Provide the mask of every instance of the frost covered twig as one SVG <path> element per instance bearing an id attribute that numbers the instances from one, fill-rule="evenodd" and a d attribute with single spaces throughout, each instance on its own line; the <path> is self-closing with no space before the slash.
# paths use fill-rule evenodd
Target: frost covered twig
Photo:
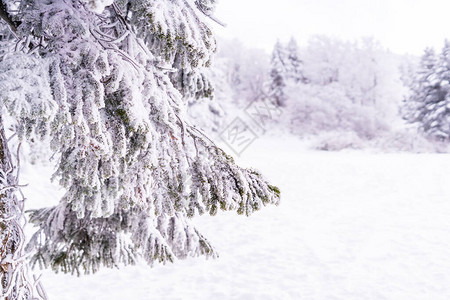
<path id="1" fill-rule="evenodd" d="M 11 16 L 8 12 L 7 10 L 7 6 L 4 0 L 0 0 L 0 18 L 4 20 L 8 25 L 14 35 L 17 37 L 16 33 L 17 31 L 18 23 L 13 20 Z"/>
<path id="2" fill-rule="evenodd" d="M 0 295 L 5 299 L 17 300 L 34 299 L 46 299 L 46 297 L 40 297 L 37 291 L 32 283 L 33 281 L 29 276 L 26 258 L 29 254 L 24 253 L 25 233 L 24 235 L 22 222 L 26 222 L 24 215 L 24 201 L 19 201 L 15 193 L 23 186 L 18 184 L 18 179 L 20 167 L 20 160 L 19 156 L 20 144 L 17 148 L 17 166 L 14 167 L 4 129 L 3 119 L 0 112 L 0 162 L 2 179 L 0 183 L 0 233 L 2 248 L 0 255 L 0 270 L 1 286 Z M 16 174 L 12 175 L 15 168 L 17 170 Z M 42 286 L 39 285 L 42 290 Z"/>

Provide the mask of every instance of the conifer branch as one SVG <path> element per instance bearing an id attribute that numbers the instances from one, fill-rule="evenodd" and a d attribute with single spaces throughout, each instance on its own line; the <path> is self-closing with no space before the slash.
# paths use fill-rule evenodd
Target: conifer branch
<path id="1" fill-rule="evenodd" d="M 17 28 L 21 24 L 15 21 L 14 21 L 12 17 L 7 10 L 7 7 L 3 0 L 0 0 L 0 18 L 4 20 L 10 28 L 13 33 L 16 34 L 17 32 Z"/>

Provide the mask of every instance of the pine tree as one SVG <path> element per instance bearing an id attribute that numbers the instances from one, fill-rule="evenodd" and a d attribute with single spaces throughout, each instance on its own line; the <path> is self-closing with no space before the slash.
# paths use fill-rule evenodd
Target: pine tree
<path id="1" fill-rule="evenodd" d="M 275 45 L 272 54 L 271 63 L 270 80 L 270 95 L 276 105 L 281 106 L 285 106 L 286 96 L 284 90 L 286 86 L 286 82 L 288 74 L 287 54 L 285 49 L 278 39 Z"/>
<path id="2" fill-rule="evenodd" d="M 209 89 L 204 80 L 185 79 L 207 66 L 215 49 L 215 41 L 206 23 L 213 9 L 214 0 L 188 1 L 178 0 L 94 1 L 23 0 L 14 16 L 18 23 L 11 27 L 20 39 L 15 50 L 5 54 L 0 64 L 1 102 L 18 122 L 17 131 L 20 138 L 52 138 L 52 148 L 57 158 L 57 168 L 54 177 L 67 192 L 56 207 L 32 211 L 30 220 L 40 228 L 29 244 L 30 249 L 36 247 L 33 263 L 70 273 L 95 272 L 102 266 L 113 267 L 119 264 L 134 264 L 140 256 L 150 264 L 156 261 L 163 262 L 196 255 L 216 256 L 213 246 L 189 223 L 189 218 L 204 213 L 215 215 L 218 210 L 235 210 L 240 214 L 249 215 L 269 203 L 278 204 L 280 190 L 268 184 L 258 172 L 238 167 L 231 158 L 194 127 L 185 121 L 186 98 Z"/>
<path id="3" fill-rule="evenodd" d="M 287 63 L 288 78 L 292 80 L 296 83 L 300 82 L 305 83 L 309 82 L 308 81 L 304 74 L 303 69 L 303 62 L 299 57 L 299 51 L 298 46 L 296 40 L 292 37 L 289 42 L 287 46 L 287 50 L 288 54 Z"/>
<path id="4" fill-rule="evenodd" d="M 450 43 L 446 42 L 444 47 L 440 55 L 436 55 L 433 49 L 426 49 L 421 59 L 419 67 L 410 86 L 411 94 L 405 101 L 403 109 L 404 116 L 407 121 L 413 123 L 417 123 L 420 129 L 429 136 L 440 139 L 447 140 L 450 138 L 450 63 Z"/>
<path id="5" fill-rule="evenodd" d="M 421 123 L 423 119 L 424 114 L 427 110 L 425 101 L 426 95 L 433 89 L 429 81 L 434 75 L 437 67 L 437 56 L 433 48 L 426 48 L 421 58 L 418 69 L 414 73 L 409 82 L 409 86 L 411 94 L 404 102 L 403 111 L 404 118 L 411 123 Z"/>

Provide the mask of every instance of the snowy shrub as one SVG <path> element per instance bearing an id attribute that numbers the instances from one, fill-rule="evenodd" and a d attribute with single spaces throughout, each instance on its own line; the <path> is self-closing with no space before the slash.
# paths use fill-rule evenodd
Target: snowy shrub
<path id="1" fill-rule="evenodd" d="M 321 133 L 314 138 L 312 144 L 312 149 L 327 151 L 339 151 L 345 149 L 359 149 L 364 148 L 364 142 L 356 133 L 349 131 L 330 131 Z"/>
<path id="2" fill-rule="evenodd" d="M 354 132 L 361 139 L 369 140 L 373 138 L 389 128 L 388 124 L 379 116 L 375 110 L 351 102 L 341 85 L 337 83 L 322 86 L 307 84 L 302 84 L 291 87 L 288 92 L 289 98 L 287 105 L 289 108 L 289 116 L 285 118 L 291 131 L 302 136 L 313 135 L 328 131 L 345 131 Z"/>
<path id="3" fill-rule="evenodd" d="M 397 151 L 406 152 L 420 153 L 435 152 L 448 152 L 448 146 L 444 143 L 428 139 L 422 135 L 418 134 L 416 130 L 412 128 L 403 128 L 405 129 L 394 130 L 386 132 L 382 135 L 378 137 L 371 142 L 371 148 L 379 150 L 383 152 L 399 152 Z"/>

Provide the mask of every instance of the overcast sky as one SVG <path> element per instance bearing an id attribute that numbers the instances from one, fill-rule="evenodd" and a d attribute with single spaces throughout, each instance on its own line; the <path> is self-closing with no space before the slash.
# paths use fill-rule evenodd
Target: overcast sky
<path id="1" fill-rule="evenodd" d="M 277 38 L 286 41 L 293 35 L 300 44 L 304 44 L 309 36 L 315 34 L 324 34 L 350 40 L 364 36 L 372 36 L 384 46 L 399 54 L 407 53 L 420 54 L 426 46 L 442 47 L 445 38 L 450 38 L 450 0 L 219 0 L 215 16 L 227 25 L 224 29 L 214 25 L 216 35 L 228 38 L 238 37 L 246 45 L 265 49 L 270 51 Z"/>

